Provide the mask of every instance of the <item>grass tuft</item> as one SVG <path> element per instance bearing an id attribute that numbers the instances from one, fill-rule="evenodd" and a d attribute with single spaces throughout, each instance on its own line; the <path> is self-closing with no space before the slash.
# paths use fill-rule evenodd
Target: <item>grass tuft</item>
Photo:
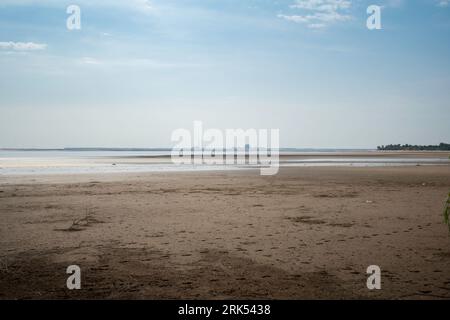
<path id="1" fill-rule="evenodd" d="M 450 194 L 449 192 L 448 198 L 445 205 L 444 210 L 444 220 L 448 227 L 450 232 Z"/>

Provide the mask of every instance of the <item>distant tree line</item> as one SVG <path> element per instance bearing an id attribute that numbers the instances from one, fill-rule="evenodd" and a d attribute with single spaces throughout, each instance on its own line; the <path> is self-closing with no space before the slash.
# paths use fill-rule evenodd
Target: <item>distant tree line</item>
<path id="1" fill-rule="evenodd" d="M 405 145 L 398 144 L 394 145 L 392 144 L 384 146 L 378 146 L 377 149 L 381 151 L 397 151 L 401 150 L 416 151 L 450 151 L 450 144 L 445 143 L 441 143 L 438 145 L 415 145 L 403 144 Z"/>

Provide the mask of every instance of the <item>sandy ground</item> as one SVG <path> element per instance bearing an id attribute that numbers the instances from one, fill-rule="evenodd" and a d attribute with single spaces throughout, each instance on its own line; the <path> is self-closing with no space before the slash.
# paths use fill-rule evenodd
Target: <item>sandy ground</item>
<path id="1" fill-rule="evenodd" d="M 326 167 L 282 168 L 277 176 L 261 177 L 256 170 L 243 171 L 141 174 L 27 176 L 0 178 L 0 299 L 45 299 L 112 298 L 140 299 L 213 298 L 304 299 L 308 298 L 395 299 L 450 299 L 450 234 L 443 222 L 442 209 L 450 188 L 450 166 L 376 167 Z M 380 265 L 382 272 L 382 290 L 369 291 L 366 286 L 366 268 L 370 265 Z M 75 264 L 82 269 L 82 290 L 66 290 L 66 267 Z"/>

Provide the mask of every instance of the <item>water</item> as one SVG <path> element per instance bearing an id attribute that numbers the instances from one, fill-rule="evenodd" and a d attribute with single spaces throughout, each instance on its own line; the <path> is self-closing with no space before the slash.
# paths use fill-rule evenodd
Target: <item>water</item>
<path id="1" fill-rule="evenodd" d="M 90 159 L 88 158 L 109 157 L 122 157 L 145 156 L 160 156 L 169 155 L 171 152 L 163 151 L 155 151 L 151 150 L 145 151 L 115 151 L 107 150 L 103 151 L 93 150 L 86 151 L 70 150 L 35 150 L 31 151 L 27 150 L 0 150 L 0 159 L 13 158 L 23 159 L 24 158 L 50 159 L 73 158 L 82 158 Z"/>
<path id="2" fill-rule="evenodd" d="M 59 174 L 99 173 L 154 172 L 189 171 L 210 170 L 233 170 L 255 168 L 255 166 L 231 165 L 176 165 L 171 163 L 169 150 L 145 150 L 141 151 L 129 150 L 118 151 L 114 150 L 89 150 L 85 151 L 73 150 L 38 150 L 34 151 L 0 150 L 0 175 Z M 441 153 L 429 153 L 425 156 L 421 153 L 415 156 L 402 155 L 402 153 L 394 153 L 380 157 L 380 153 L 366 150 L 357 151 L 353 150 L 335 152 L 325 151 L 298 151 L 289 149 L 289 153 L 282 150 L 280 154 L 280 167 L 305 166 L 377 166 L 432 165 L 450 165 L 450 160 Z"/>

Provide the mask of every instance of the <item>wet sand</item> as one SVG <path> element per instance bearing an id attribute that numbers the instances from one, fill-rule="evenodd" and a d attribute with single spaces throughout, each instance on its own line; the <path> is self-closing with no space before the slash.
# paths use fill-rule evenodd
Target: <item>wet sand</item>
<path id="1" fill-rule="evenodd" d="M 226 298 L 249 299 L 450 299 L 450 234 L 443 222 L 442 209 L 450 188 L 450 165 L 436 166 L 372 167 L 315 167 L 281 168 L 279 175 L 263 177 L 255 170 L 209 172 L 61 175 L 0 177 L 0 299 L 77 299 L 81 298 L 172 299 L 221 299 Z M 66 289 L 66 267 L 75 264 L 82 269 L 82 290 L 72 291 Z M 370 265 L 380 265 L 382 273 L 382 290 L 369 291 L 366 286 L 366 268 Z"/>

